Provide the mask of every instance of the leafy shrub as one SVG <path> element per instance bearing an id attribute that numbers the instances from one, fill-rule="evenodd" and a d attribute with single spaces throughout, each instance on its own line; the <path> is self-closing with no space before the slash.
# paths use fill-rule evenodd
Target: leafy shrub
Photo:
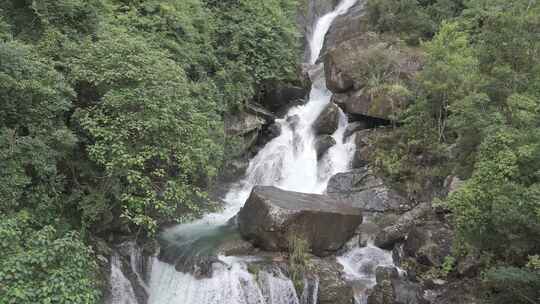
<path id="1" fill-rule="evenodd" d="M 46 226 L 39 229 L 34 228 L 35 223 L 28 213 L 23 212 L 9 217 L 0 215 L 0 249 L 2 253 L 0 260 L 0 302 L 18 304 L 56 303 L 63 304 L 90 304 L 97 303 L 100 294 L 93 279 L 97 267 L 91 256 L 91 252 L 74 232 L 61 233 L 51 226 Z"/>

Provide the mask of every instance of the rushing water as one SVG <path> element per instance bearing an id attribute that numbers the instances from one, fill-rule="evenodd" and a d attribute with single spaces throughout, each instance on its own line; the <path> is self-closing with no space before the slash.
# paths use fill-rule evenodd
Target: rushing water
<path id="1" fill-rule="evenodd" d="M 255 185 L 271 185 L 287 190 L 309 193 L 324 193 L 329 178 L 337 173 L 347 171 L 355 148 L 354 139 L 350 136 L 346 142 L 343 136 L 348 123 L 345 115 L 341 113 L 338 130 L 333 134 L 336 144 L 325 155 L 322 159 L 317 159 L 315 144 L 316 137 L 313 130 L 313 123 L 331 100 L 332 94 L 326 87 L 323 64 L 316 63 L 324 43 L 325 36 L 335 18 L 346 13 L 358 0 L 343 0 L 333 11 L 323 16 L 317 21 L 309 44 L 310 60 L 310 77 L 313 83 L 308 102 L 303 105 L 292 108 L 283 118 L 276 121 L 281 126 L 282 134 L 271 141 L 251 160 L 244 179 L 230 189 L 224 199 L 226 206 L 222 212 L 209 214 L 199 220 L 168 229 L 161 236 L 167 250 L 179 256 L 194 257 L 211 254 L 216 245 L 224 239 L 235 235 L 226 224 L 239 210 L 246 200 Z M 293 283 L 278 270 L 262 270 L 256 277 L 248 271 L 245 261 L 241 258 L 221 258 L 221 262 L 213 265 L 213 275 L 209 278 L 197 279 L 191 274 L 178 272 L 175 267 L 154 258 L 152 263 L 149 287 L 141 283 L 148 291 L 150 304 L 283 304 L 316 303 L 316 295 L 318 291 L 318 282 L 311 282 L 311 294 L 306 290 L 303 295 L 297 295 Z M 350 280 L 359 281 L 365 276 L 361 266 L 376 258 L 383 256 L 383 261 L 376 261 L 377 265 L 389 262 L 387 253 L 376 251 L 375 247 L 355 248 L 338 259 L 343 264 Z M 137 304 L 133 291 L 113 258 L 111 279 L 116 281 L 113 289 L 125 296 L 121 298 L 116 294 L 114 304 Z"/>

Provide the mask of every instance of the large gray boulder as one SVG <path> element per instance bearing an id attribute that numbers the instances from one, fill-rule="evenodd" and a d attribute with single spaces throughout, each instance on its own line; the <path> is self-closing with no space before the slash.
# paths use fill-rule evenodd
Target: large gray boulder
<path id="1" fill-rule="evenodd" d="M 318 256 L 326 256 L 336 252 L 353 236 L 355 230 L 362 221 L 362 214 L 360 209 L 352 207 L 348 201 L 328 197 L 323 195 L 307 194 L 285 191 L 274 187 L 256 186 L 238 216 L 238 224 L 241 235 L 256 246 L 269 251 L 288 251 L 291 237 L 301 237 L 307 241 L 312 252 Z"/>
<path id="2" fill-rule="evenodd" d="M 333 103 L 329 103 L 323 110 L 319 116 L 316 120 L 313 125 L 314 132 L 318 135 L 325 135 L 323 134 L 329 135 L 333 134 L 338 128 L 339 124 L 339 118 L 340 114 L 338 106 Z"/>
<path id="3" fill-rule="evenodd" d="M 388 186 L 382 179 L 378 177 L 367 167 L 353 170 L 349 172 L 337 174 L 330 179 L 327 188 L 328 195 L 337 199 L 350 200 L 353 206 L 369 212 L 406 211 L 409 209 L 409 202 L 402 196 Z"/>

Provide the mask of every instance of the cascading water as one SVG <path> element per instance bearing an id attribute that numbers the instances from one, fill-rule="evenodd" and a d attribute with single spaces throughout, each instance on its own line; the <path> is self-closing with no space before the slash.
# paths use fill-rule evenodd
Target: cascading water
<path id="1" fill-rule="evenodd" d="M 337 173 L 347 171 L 355 148 L 353 137 L 344 142 L 344 133 L 348 123 L 345 115 L 341 113 L 338 130 L 333 134 L 336 143 L 325 155 L 322 159 L 318 159 L 315 144 L 316 137 L 313 128 L 313 123 L 331 100 L 332 94 L 326 87 L 323 64 L 317 62 L 324 43 L 325 36 L 335 18 L 347 12 L 358 0 L 343 0 L 333 11 L 321 17 L 315 25 L 309 45 L 311 70 L 310 77 L 313 83 L 308 103 L 290 109 L 286 116 L 275 121 L 281 125 L 282 133 L 266 145 L 251 161 L 244 179 L 232 188 L 225 197 L 226 207 L 222 212 L 210 214 L 199 220 L 168 229 L 161 236 L 163 243 L 173 248 L 176 255 L 192 258 L 209 254 L 223 237 L 232 234 L 226 224 L 241 208 L 255 185 L 269 185 L 292 191 L 311 193 L 323 193 L 330 177 Z M 297 295 L 293 283 L 277 270 L 260 272 L 256 277 L 248 272 L 246 264 L 242 259 L 221 258 L 221 263 L 214 263 L 211 278 L 197 279 L 192 274 L 179 272 L 171 265 L 154 258 L 152 265 L 149 287 L 149 304 L 282 304 L 315 303 L 318 290 L 318 282 L 311 288 L 316 295 Z M 130 298 L 125 301 L 114 303 L 135 304 L 128 290 L 122 292 Z"/>

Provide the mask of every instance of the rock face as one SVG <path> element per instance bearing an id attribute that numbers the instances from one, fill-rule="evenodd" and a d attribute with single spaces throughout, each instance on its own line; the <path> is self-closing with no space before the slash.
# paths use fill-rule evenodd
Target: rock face
<path id="1" fill-rule="evenodd" d="M 332 177 L 328 183 L 327 192 L 329 196 L 340 199 L 351 201 L 354 207 L 370 212 L 405 211 L 408 209 L 408 201 L 385 184 L 382 179 L 374 175 L 368 167 L 365 167 L 344 173 L 340 173 Z"/>
<path id="2" fill-rule="evenodd" d="M 306 89 L 299 87 L 287 85 L 273 85 L 272 88 L 268 89 L 264 95 L 262 99 L 261 103 L 265 108 L 274 113 L 280 112 L 284 110 L 289 106 L 304 100 L 308 93 Z"/>
<path id="3" fill-rule="evenodd" d="M 314 270 L 314 274 L 318 277 L 319 281 L 318 304 L 353 304 L 353 289 L 348 283 L 343 280 L 342 275 L 342 266 L 335 262 L 335 259 L 326 258 L 328 259 L 312 259 L 311 262 Z"/>
<path id="4" fill-rule="evenodd" d="M 405 239 L 409 230 L 417 224 L 421 218 L 428 214 L 431 210 L 430 204 L 426 203 L 422 203 L 410 211 L 403 214 L 398 218 L 394 224 L 384 228 L 376 236 L 374 242 L 376 246 L 385 249 L 392 249 L 396 243 L 401 241 Z"/>
<path id="5" fill-rule="evenodd" d="M 370 304 L 422 304 L 426 303 L 422 296 L 422 290 L 419 284 L 407 281 L 405 278 L 400 277 L 396 268 L 392 267 L 378 267 L 376 271 L 376 278 L 377 284 L 369 296 L 367 303 Z"/>
<path id="6" fill-rule="evenodd" d="M 317 138 L 315 143 L 315 147 L 317 154 L 317 158 L 321 158 L 328 150 L 329 149 L 336 144 L 335 140 L 332 136 L 328 135 L 322 135 Z"/>
<path id="7" fill-rule="evenodd" d="M 337 129 L 339 124 L 339 108 L 333 103 L 329 103 L 321 113 L 313 125 L 314 130 L 317 135 L 321 135 L 323 134 L 330 135 L 334 133 Z"/>
<path id="8" fill-rule="evenodd" d="M 379 35 L 368 31 L 367 20 L 363 8 L 364 4 L 361 0 L 347 13 L 337 18 L 327 34 L 323 51 L 325 64 L 326 85 L 335 94 L 333 101 L 337 104 L 348 114 L 362 115 L 387 120 L 394 120 L 397 113 L 401 111 L 407 101 L 406 92 L 373 90 L 368 86 L 369 74 L 373 67 L 384 69 L 384 74 L 403 80 L 411 79 L 422 67 L 422 56 L 418 51 L 411 48 L 400 46 L 396 39 L 388 35 Z M 391 81 L 389 78 L 382 81 Z"/>
<path id="9" fill-rule="evenodd" d="M 333 22 L 325 38 L 323 53 L 326 51 L 336 47 L 340 44 L 354 38 L 363 33 L 367 30 L 367 20 L 364 13 L 365 11 L 363 1 L 359 1 L 352 7 L 351 7 L 347 13 L 339 16 Z"/>
<path id="10" fill-rule="evenodd" d="M 453 231 L 445 224 L 439 221 L 430 221 L 419 225 L 415 225 L 410 231 L 404 244 L 404 250 L 405 256 L 415 258 L 418 263 L 428 266 L 433 266 L 440 267 L 444 264 L 445 257 L 450 256 L 452 253 L 451 249 L 454 236 Z"/>
<path id="11" fill-rule="evenodd" d="M 304 238 L 310 246 L 312 252 L 318 256 L 325 256 L 337 251 L 352 237 L 356 228 L 362 221 L 361 210 L 352 207 L 347 201 L 327 197 L 322 195 L 306 194 L 284 191 L 274 187 L 256 186 L 253 190 L 245 205 L 239 213 L 238 222 L 240 232 L 243 237 L 262 249 L 272 251 L 288 251 L 290 236 L 298 236 Z"/>

